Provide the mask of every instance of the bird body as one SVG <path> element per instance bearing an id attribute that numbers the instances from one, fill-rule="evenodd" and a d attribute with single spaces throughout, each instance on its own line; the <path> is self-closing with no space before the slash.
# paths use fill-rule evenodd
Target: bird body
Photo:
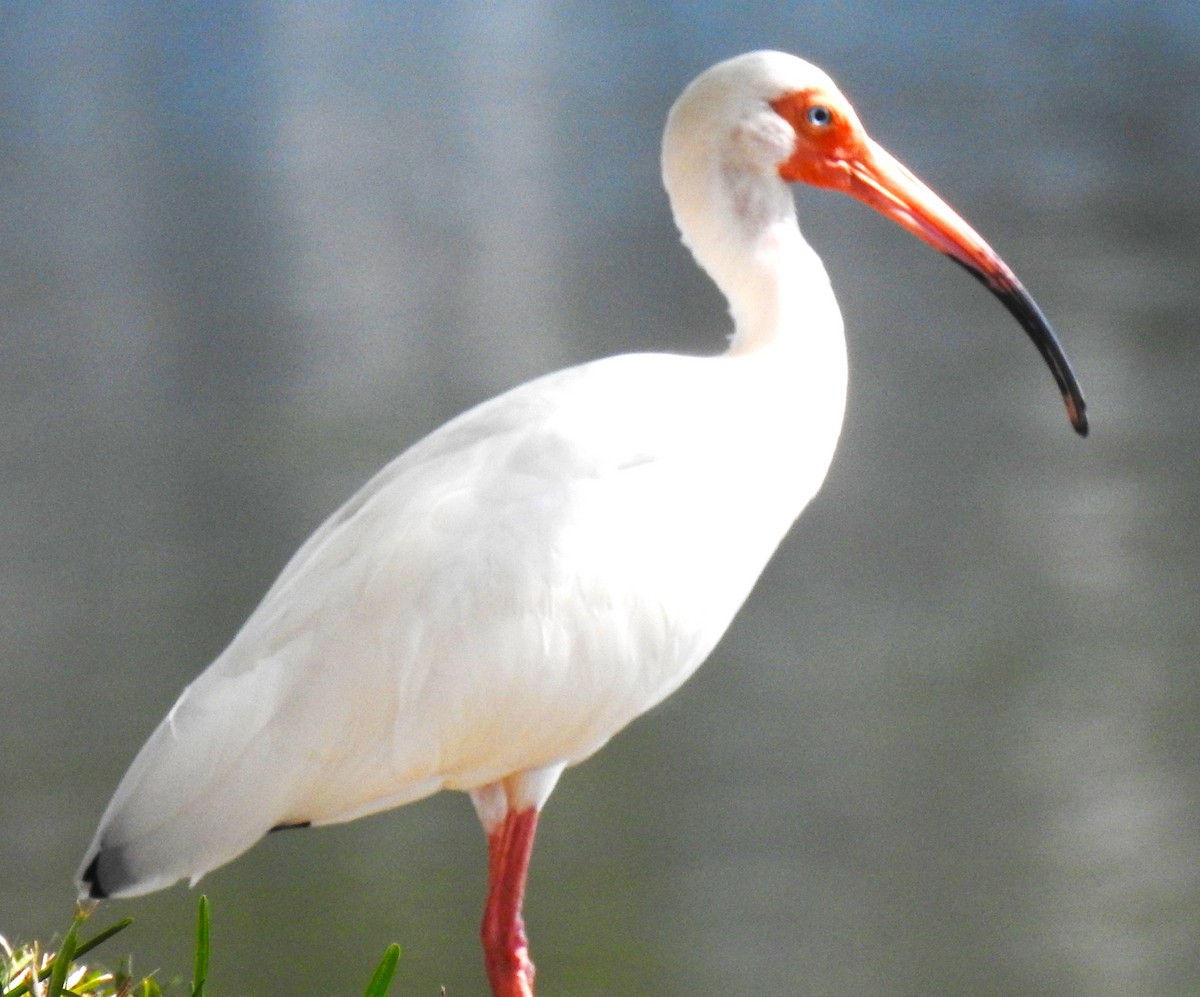
<path id="1" fill-rule="evenodd" d="M 489 894 L 481 930 L 495 997 L 531 997 L 534 978 L 520 915 L 525 877 L 539 812 L 563 768 L 581 761 L 684 682 L 712 651 L 784 535 L 824 480 L 840 431 L 846 395 L 846 357 L 841 318 L 823 266 L 800 234 L 788 182 L 800 181 L 849 193 L 890 217 L 979 276 L 1021 323 L 1051 366 L 1077 430 L 1086 431 L 1082 395 L 1046 319 L 1000 259 L 953 211 L 867 137 L 849 105 L 822 71 L 792 56 L 762 51 L 721 63 L 690 84 L 670 113 L 663 144 L 663 176 L 684 241 L 727 298 L 735 325 L 728 351 L 712 358 L 635 353 L 594 361 L 524 384 L 453 419 L 388 464 L 301 547 L 226 651 L 185 691 L 122 780 L 85 857 L 79 885 L 92 896 L 133 895 L 198 876 L 240 854 L 271 828 L 342 821 L 409 802 L 444 788 L 469 791 L 489 839 Z"/>
<path id="2" fill-rule="evenodd" d="M 814 379 L 815 396 L 804 393 L 805 372 L 767 351 L 707 358 L 646 354 L 601 359 L 527 383 L 456 418 L 387 465 L 302 546 L 225 652 L 188 688 L 139 755 L 106 814 L 112 894 L 140 892 L 200 875 L 246 849 L 273 826 L 342 821 L 418 799 L 443 788 L 473 790 L 517 772 L 578 763 L 684 681 L 710 653 L 789 526 L 823 480 L 842 420 L 829 395 L 844 391 L 845 377 Z M 816 422 L 803 455 L 778 456 Z"/>

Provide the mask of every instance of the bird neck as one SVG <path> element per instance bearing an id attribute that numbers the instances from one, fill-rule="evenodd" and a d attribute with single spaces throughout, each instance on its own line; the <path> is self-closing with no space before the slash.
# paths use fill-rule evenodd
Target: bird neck
<path id="1" fill-rule="evenodd" d="M 843 323 L 824 265 L 802 237 L 793 213 L 785 220 L 778 221 L 756 233 L 734 266 L 728 265 L 716 281 L 728 300 L 734 328 L 729 350 L 733 355 L 763 351 L 813 360 L 815 354 L 844 359 Z"/>
<path id="2" fill-rule="evenodd" d="M 675 219 L 685 244 L 727 298 L 735 328 L 729 352 L 736 354 L 768 350 L 801 355 L 816 350 L 833 357 L 844 354 L 842 321 L 824 266 L 800 233 L 790 187 L 776 175 L 736 168 L 714 156 L 699 154 L 694 149 L 677 151 L 668 143 L 664 158 L 664 176 Z"/>

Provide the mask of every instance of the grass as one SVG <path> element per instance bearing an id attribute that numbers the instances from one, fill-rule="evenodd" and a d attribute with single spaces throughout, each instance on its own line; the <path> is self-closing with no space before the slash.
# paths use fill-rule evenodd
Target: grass
<path id="1" fill-rule="evenodd" d="M 211 909 L 207 896 L 199 897 L 192 981 L 164 991 L 152 974 L 138 981 L 123 968 L 112 971 L 80 962 L 82 957 L 130 926 L 132 919 L 121 920 L 84 941 L 79 939 L 91 911 L 80 907 L 56 951 L 51 951 L 35 942 L 14 948 L 0 935 L 0 997 L 166 997 L 177 993 L 185 997 L 214 997 L 209 987 Z M 386 951 L 364 992 L 364 997 L 386 997 L 400 957 L 400 947 L 394 943 Z"/>

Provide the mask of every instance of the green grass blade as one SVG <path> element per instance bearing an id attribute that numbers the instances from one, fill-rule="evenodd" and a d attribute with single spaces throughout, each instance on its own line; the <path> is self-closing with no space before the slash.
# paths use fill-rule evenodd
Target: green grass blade
<path id="1" fill-rule="evenodd" d="M 401 954 L 401 950 L 398 944 L 392 943 L 387 949 L 384 956 L 366 989 L 363 997 L 385 997 L 396 969 Z"/>
<path id="2" fill-rule="evenodd" d="M 0 971 L 0 997 L 26 997 L 32 992 L 40 997 L 77 997 L 75 991 L 67 988 L 66 983 L 74 970 L 78 968 L 81 957 L 132 924 L 132 918 L 122 919 L 83 942 L 78 941 L 79 932 L 92 911 L 77 908 L 77 913 L 53 960 L 39 970 L 32 966 L 28 967 L 32 978 L 5 990 L 8 981 Z M 83 975 L 81 982 L 89 994 L 95 990 L 94 981 L 96 974 L 88 972 Z M 142 992 L 139 987 L 140 997 L 162 997 L 160 990 Z M 119 987 L 119 974 L 114 974 L 113 985 Z M 46 986 L 37 986 L 44 981 Z"/>
<path id="3" fill-rule="evenodd" d="M 209 971 L 211 918 L 210 905 L 206 895 L 201 895 L 198 902 L 197 931 L 192 990 L 192 997 L 204 997 L 206 983 Z"/>
<path id="4" fill-rule="evenodd" d="M 115 926 L 102 933 L 103 937 L 99 936 L 82 945 L 77 944 L 78 933 L 88 914 L 82 911 L 77 913 L 51 965 L 41 971 L 31 970 L 32 976 L 38 982 L 49 978 L 48 991 L 49 997 L 60 997 L 64 992 L 66 978 L 69 974 L 72 962 L 80 955 L 114 934 L 126 925 Z M 9 990 L 3 991 L 2 997 L 23 997 L 30 992 L 31 982 L 25 982 Z"/>
<path id="5" fill-rule="evenodd" d="M 29 992 L 30 986 L 30 982 L 25 982 L 14 987 L 10 990 L 6 990 L 0 991 L 3 997 L 23 997 Z M 39 975 L 37 979 L 44 978 Z M 0 981 L 6 983 L 8 980 Z"/>
<path id="6" fill-rule="evenodd" d="M 62 997 L 66 982 L 76 951 L 78 932 L 87 915 L 79 912 L 74 918 L 68 931 L 64 937 L 51 967 L 48 988 L 47 997 Z"/>
<path id="7" fill-rule="evenodd" d="M 9 990 L 0 991 L 3 997 L 23 997 L 29 992 L 30 984 L 25 982 Z"/>
<path id="8" fill-rule="evenodd" d="M 92 938 L 78 945 L 74 953 L 76 959 L 85 954 L 126 928 L 133 923 L 133 918 L 124 918 L 100 932 Z"/>

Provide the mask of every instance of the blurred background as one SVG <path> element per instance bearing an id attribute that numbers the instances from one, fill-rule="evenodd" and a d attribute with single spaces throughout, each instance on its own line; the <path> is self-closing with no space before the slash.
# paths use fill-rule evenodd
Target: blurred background
<path id="1" fill-rule="evenodd" d="M 1019 274 L 1055 324 L 1089 396 L 1093 436 L 1077 439 L 1036 351 L 993 299 L 927 247 L 850 199 L 800 190 L 801 225 L 829 267 L 846 317 L 852 362 L 849 413 L 834 470 L 714 657 L 683 690 L 564 778 L 547 808 L 526 913 L 545 994 L 1176 994 L 1200 991 L 1199 501 L 1200 367 L 1196 338 L 1200 253 L 1200 11 L 1191 2 L 536 3 L 137 4 L 4 4 L 0 29 L 0 934 L 48 940 L 70 917 L 75 867 L 120 774 L 184 685 L 221 650 L 298 544 L 384 461 L 461 409 L 546 370 L 625 350 L 718 351 L 729 328 L 722 301 L 679 244 L 658 179 L 658 145 L 665 113 L 684 84 L 714 61 L 759 46 L 795 51 L 829 70 L 877 138 L 967 216 Z M 483 993 L 476 933 L 485 876 L 484 840 L 465 796 L 446 794 L 357 824 L 273 838 L 202 883 L 215 905 L 213 987 L 234 994 L 359 992 L 388 941 L 404 945 L 398 994 Z M 136 926 L 108 949 L 135 952 L 135 970 L 186 973 L 196 898 L 182 888 L 106 907 L 96 926 L 130 913 Z"/>

